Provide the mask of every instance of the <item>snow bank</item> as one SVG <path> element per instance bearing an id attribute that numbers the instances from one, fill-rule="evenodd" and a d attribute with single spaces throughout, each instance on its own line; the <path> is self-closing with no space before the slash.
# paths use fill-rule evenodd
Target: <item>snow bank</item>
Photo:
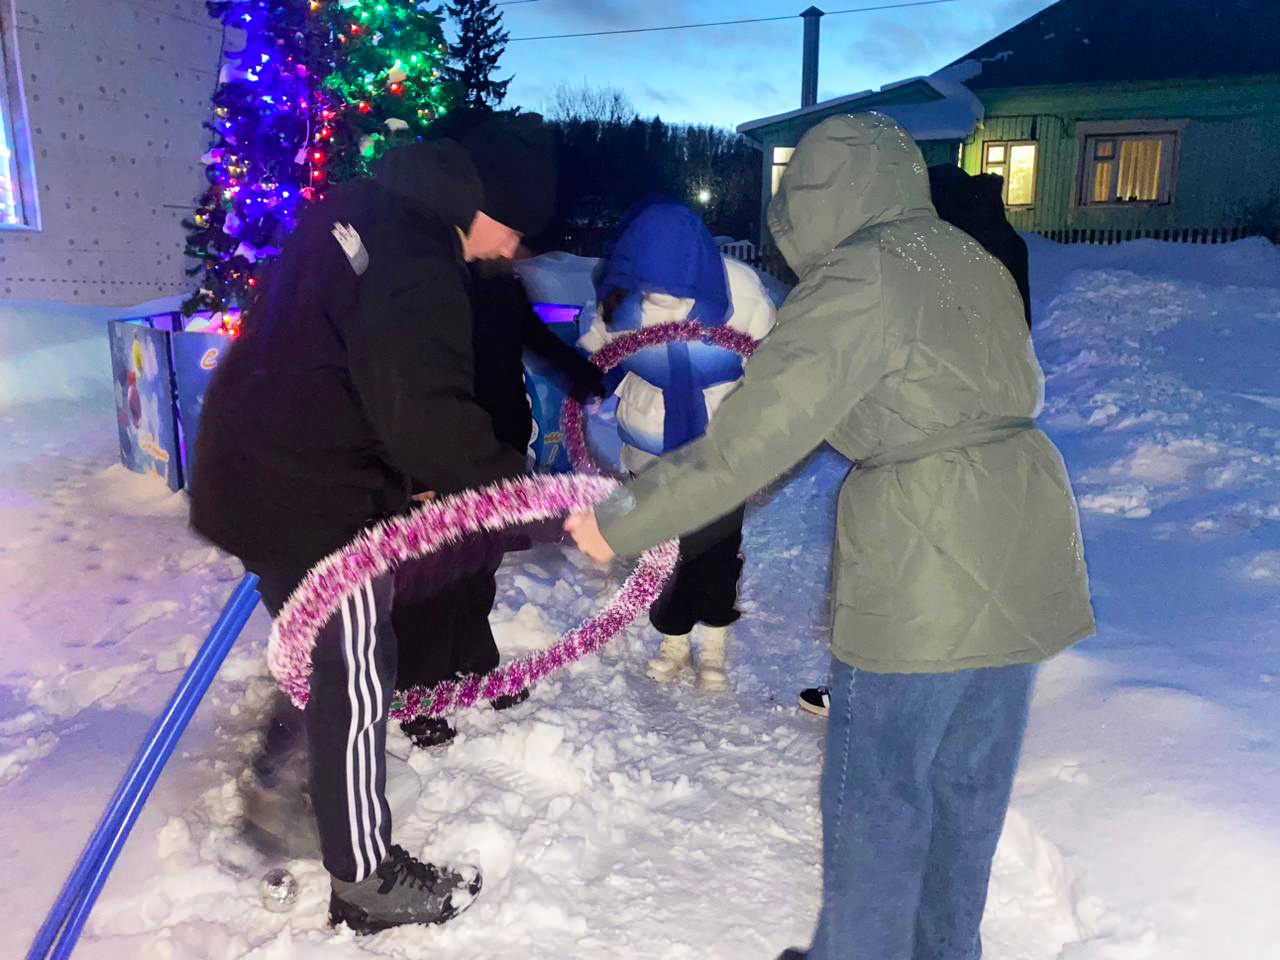
<path id="1" fill-rule="evenodd" d="M 1031 242 L 1037 350 L 1047 373 L 1046 425 L 1062 448 L 1079 496 L 1100 632 L 1042 669 L 1012 810 L 999 846 L 983 931 L 987 960 L 1270 960 L 1280 939 L 1280 805 L 1280 701 L 1274 644 L 1280 621 L 1280 279 L 1276 248 L 1256 241 L 1223 248 L 1135 244 L 1104 249 Z M 849 466 L 826 451 L 753 503 L 744 536 L 743 620 L 735 627 L 729 695 L 708 698 L 690 680 L 658 686 L 642 675 L 657 638 L 637 627 L 603 654 L 560 674 L 512 712 L 465 714 L 451 746 L 408 757 L 423 789 L 395 829 L 397 841 L 432 858 L 477 862 L 485 871 L 484 893 L 469 914 L 440 929 L 401 930 L 361 939 L 325 927 L 326 878 L 318 862 L 291 862 L 302 893 L 292 913 L 270 914 L 258 902 L 257 879 L 267 866 L 237 840 L 238 786 L 273 691 L 262 655 L 268 625 L 260 612 L 240 640 L 149 801 L 76 953 L 83 958 L 246 960 L 440 956 L 466 960 L 765 960 L 809 939 L 820 896 L 819 772 L 824 727 L 794 708 L 796 690 L 825 676 L 830 543 L 836 491 Z M 57 414 L 31 404 L 0 417 L 0 627 L 7 653 L 0 679 L 0 893 L 13 919 L 0 930 L 0 955 L 20 956 L 139 741 L 240 574 L 238 565 L 190 535 L 181 496 L 113 464 L 115 436 L 92 426 L 93 402 Z M 556 547 L 511 556 L 500 572 L 494 631 L 506 654 L 543 646 L 599 603 L 618 577 Z M 392 749 L 408 756 L 406 741 L 393 731 Z"/>
<path id="2" fill-rule="evenodd" d="M 599 261 L 595 258 L 583 257 L 557 251 L 547 253 L 515 263 L 516 272 L 524 283 L 531 300 L 535 302 L 581 306 L 596 299 L 592 274 Z"/>
<path id="3" fill-rule="evenodd" d="M 43 301 L 0 301 L 0 409 L 53 400 L 93 399 L 106 404 L 112 404 L 111 365 L 106 326 L 110 318 L 138 316 L 177 309 L 178 298 L 170 298 L 129 308 L 100 308 Z"/>
<path id="4" fill-rule="evenodd" d="M 980 74 L 981 66 L 971 60 L 944 69 L 923 79 L 939 93 L 941 99 L 922 103 L 901 103 L 871 108 L 895 119 L 918 141 L 947 140 L 964 140 L 972 134 L 985 114 L 985 105 L 964 83 Z"/>

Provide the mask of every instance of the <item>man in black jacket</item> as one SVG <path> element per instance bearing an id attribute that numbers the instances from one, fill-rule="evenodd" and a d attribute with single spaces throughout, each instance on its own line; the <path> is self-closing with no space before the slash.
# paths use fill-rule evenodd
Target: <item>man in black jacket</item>
<path id="1" fill-rule="evenodd" d="M 547 362 L 579 402 L 605 394 L 603 372 L 552 333 L 537 315 L 525 289 L 508 260 L 474 262 L 471 293 L 476 400 L 490 416 L 498 440 L 524 455 L 532 434 L 532 416 L 525 383 L 524 354 L 527 349 Z M 442 578 L 436 564 L 404 564 L 397 572 L 397 597 L 392 620 L 399 642 L 398 686 L 430 686 L 463 675 L 488 673 L 499 664 L 499 652 L 488 620 L 496 594 L 495 573 L 503 557 L 500 545 L 475 539 L 455 558 L 453 582 L 441 587 Z M 400 725 L 416 746 L 426 748 L 451 741 L 456 733 L 445 718 L 419 717 Z M 506 709 L 527 699 L 527 691 L 494 700 L 495 709 Z"/>
<path id="2" fill-rule="evenodd" d="M 1009 271 L 1022 297 L 1027 325 L 1031 327 L 1031 312 L 1028 250 L 1025 242 L 1007 219 L 1003 198 L 1003 178 L 990 174 L 971 176 L 953 163 L 929 167 L 928 171 L 933 201 L 939 217 L 967 233 L 980 244 Z"/>
<path id="3" fill-rule="evenodd" d="M 537 117 L 496 116 L 456 140 L 415 144 L 389 151 L 376 166 L 374 180 L 344 185 L 304 214 L 245 321 L 244 331 L 211 384 L 198 440 L 200 468 L 193 482 L 191 517 L 195 529 L 258 574 L 264 603 L 275 617 L 310 567 L 363 529 L 406 508 L 415 486 L 447 493 L 517 475 L 525 470 L 524 456 L 496 439 L 490 418 L 476 402 L 466 262 L 512 256 L 523 232 L 535 233 L 549 220 L 554 204 L 555 164 L 551 138 Z M 303 717 L 310 753 L 310 791 L 325 865 L 332 877 L 330 919 L 363 930 L 448 919 L 470 905 L 479 889 L 479 874 L 424 865 L 390 841 L 391 817 L 385 797 L 385 722 L 394 689 L 397 653 L 392 621 L 393 580 L 389 574 L 375 579 L 324 627 L 314 649 L 310 701 Z"/>

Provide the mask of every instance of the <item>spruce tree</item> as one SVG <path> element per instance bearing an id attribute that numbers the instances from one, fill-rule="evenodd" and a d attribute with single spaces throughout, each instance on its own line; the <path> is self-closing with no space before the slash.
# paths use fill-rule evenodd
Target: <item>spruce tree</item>
<path id="1" fill-rule="evenodd" d="M 493 74 L 504 51 L 509 35 L 502 25 L 502 14 L 496 10 L 493 0 L 451 0 L 446 8 L 458 27 L 458 42 L 449 46 L 454 65 L 451 72 L 458 85 L 461 104 L 474 110 L 491 110 L 499 106 L 505 98 L 508 86 L 512 78 L 493 80 Z"/>

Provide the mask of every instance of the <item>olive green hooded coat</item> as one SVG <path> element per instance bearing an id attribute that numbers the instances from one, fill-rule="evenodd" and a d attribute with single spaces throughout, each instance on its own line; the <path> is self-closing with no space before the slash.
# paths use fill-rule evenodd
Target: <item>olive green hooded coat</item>
<path id="1" fill-rule="evenodd" d="M 1032 352 L 1019 294 L 1010 275 L 971 238 L 936 218 L 921 152 L 898 124 L 880 114 L 831 118 L 808 132 L 797 149 L 769 211 L 769 224 L 780 249 L 800 279 L 778 315 L 777 327 L 748 364 L 743 384 L 724 402 L 703 438 L 664 458 L 597 511 L 603 535 L 617 553 L 631 556 L 731 511 L 826 441 L 857 465 L 841 489 L 835 538 L 833 652 L 842 662 L 877 673 L 940 672 L 1043 661 L 1092 631 L 1093 619 L 1075 503 L 1061 456 L 1031 421 L 1041 402 L 1043 379 Z"/>

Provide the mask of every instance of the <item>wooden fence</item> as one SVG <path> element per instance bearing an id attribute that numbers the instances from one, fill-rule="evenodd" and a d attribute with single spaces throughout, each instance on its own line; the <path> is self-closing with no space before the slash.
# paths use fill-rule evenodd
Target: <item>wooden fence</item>
<path id="1" fill-rule="evenodd" d="M 1224 244 L 1238 241 L 1258 233 L 1245 227 L 1226 228 L 1095 229 L 1064 229 L 1036 231 L 1038 235 L 1061 244 L 1088 244 L 1109 245 L 1144 239 L 1187 244 Z M 719 243 L 720 252 L 768 274 L 785 284 L 795 284 L 796 278 L 780 252 L 771 247 L 759 247 L 749 240 Z"/>
<path id="2" fill-rule="evenodd" d="M 722 253 L 765 273 L 786 284 L 793 285 L 797 279 L 779 251 L 770 247 L 758 247 L 749 241 L 740 241 L 729 244 L 721 244 L 720 249 Z"/>
<path id="3" fill-rule="evenodd" d="M 1189 244 L 1222 244 L 1235 242 L 1256 233 L 1244 228 L 1165 228 L 1143 229 L 1063 229 L 1034 231 L 1039 235 L 1057 243 L 1068 244 L 1082 243 L 1108 245 L 1143 239 Z"/>

